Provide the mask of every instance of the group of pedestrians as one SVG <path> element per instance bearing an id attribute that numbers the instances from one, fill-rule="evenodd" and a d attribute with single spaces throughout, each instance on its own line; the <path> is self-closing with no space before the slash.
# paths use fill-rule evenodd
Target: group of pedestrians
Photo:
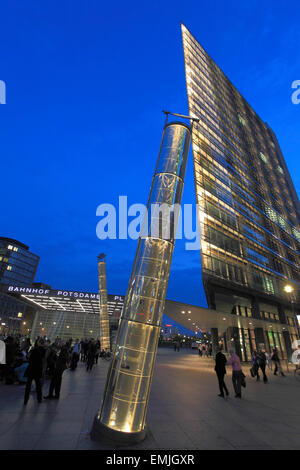
<path id="1" fill-rule="evenodd" d="M 271 362 L 274 362 L 275 367 L 274 370 L 274 375 L 277 375 L 278 370 L 280 372 L 281 376 L 285 377 L 285 374 L 283 372 L 280 359 L 276 348 L 274 348 L 271 354 L 267 356 L 262 350 L 257 351 L 253 351 L 251 359 L 252 364 L 251 373 L 252 377 L 256 377 L 257 381 L 261 380 L 260 379 L 259 371 L 260 369 L 263 375 L 263 379 L 264 383 L 268 383 L 268 379 L 266 373 L 266 369 L 267 363 L 271 370 Z"/>
<path id="2" fill-rule="evenodd" d="M 42 403 L 42 400 L 59 399 L 64 371 L 68 368 L 72 371 L 76 370 L 79 360 L 86 363 L 86 370 L 91 371 L 95 362 L 97 365 L 99 356 L 107 355 L 108 351 L 101 351 L 100 341 L 93 339 L 72 340 L 64 341 L 57 337 L 53 343 L 45 337 L 38 337 L 33 346 L 29 338 L 20 335 L 12 336 L 0 337 L 0 378 L 5 384 L 10 385 L 16 383 L 25 384 L 24 401 L 25 406 L 28 402 L 33 382 L 35 383 L 36 393 L 38 403 Z M 46 379 L 50 379 L 49 387 L 47 395 L 43 397 L 43 389 Z"/>
<path id="3" fill-rule="evenodd" d="M 106 351 L 101 351 L 101 345 L 99 339 L 96 340 L 92 339 L 89 340 L 87 339 L 80 341 L 80 351 L 81 361 L 86 363 L 86 369 L 87 371 L 91 371 L 93 367 L 93 365 L 98 363 L 99 354 L 102 357 L 105 352 Z"/>
<path id="4" fill-rule="evenodd" d="M 246 387 L 245 376 L 242 370 L 240 359 L 233 348 L 230 349 L 230 357 L 228 361 L 222 351 L 222 347 L 219 346 L 215 359 L 215 370 L 218 380 L 220 392 L 218 396 L 222 397 L 229 396 L 229 392 L 225 383 L 226 365 L 230 365 L 232 368 L 232 381 L 236 399 L 237 398 L 242 398 L 242 387 Z M 258 352 L 254 351 L 252 355 L 252 366 L 250 370 L 252 377 L 256 377 L 258 382 L 260 380 L 259 369 L 262 373 L 264 383 L 269 382 L 266 373 L 267 356 L 261 348 Z M 275 347 L 272 352 L 271 359 L 275 365 L 274 376 L 279 371 L 284 378 L 285 374 L 283 373 L 278 353 Z"/>
<path id="5" fill-rule="evenodd" d="M 236 398 L 242 398 L 241 390 L 241 386 L 245 386 L 245 376 L 243 373 L 241 365 L 239 356 L 235 352 L 233 348 L 230 349 L 230 357 L 228 361 L 225 356 L 222 352 L 222 348 L 220 345 L 215 359 L 216 361 L 215 369 L 217 376 L 219 385 L 220 393 L 218 396 L 222 397 L 229 396 L 229 392 L 226 386 L 224 379 L 226 372 L 226 365 L 231 365 L 232 369 L 232 380 Z"/>
<path id="6" fill-rule="evenodd" d="M 203 345 L 200 343 L 199 342 L 198 349 L 198 353 L 200 357 L 211 357 L 212 355 L 212 345 Z"/>
<path id="7" fill-rule="evenodd" d="M 32 382 L 35 381 L 38 404 L 42 402 L 42 387 L 45 381 L 46 373 L 50 374 L 51 379 L 49 387 L 48 395 L 43 397 L 46 399 L 59 399 L 62 381 L 63 371 L 68 368 L 70 360 L 70 355 L 71 343 L 58 340 L 54 343 L 50 344 L 42 338 L 38 338 L 34 347 L 28 352 L 28 366 L 25 375 L 27 378 L 24 397 L 24 405 L 26 405 L 29 399 Z"/>

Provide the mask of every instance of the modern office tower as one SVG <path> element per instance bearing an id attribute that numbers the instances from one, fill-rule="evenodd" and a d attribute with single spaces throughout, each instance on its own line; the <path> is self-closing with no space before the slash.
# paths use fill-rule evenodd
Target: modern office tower
<path id="1" fill-rule="evenodd" d="M 34 279 L 39 260 L 39 256 L 34 254 L 29 251 L 29 247 L 18 241 L 10 238 L 0 237 L 0 283 L 5 284 L 11 284 L 23 286 L 31 285 Z"/>
<path id="2" fill-rule="evenodd" d="M 184 25 L 182 25 L 183 44 L 189 109 L 189 114 L 197 117 L 201 120 L 193 126 L 192 137 L 196 199 L 199 206 L 199 218 L 201 245 L 202 277 L 209 308 L 249 318 L 249 328 L 228 328 L 226 342 L 234 341 L 243 360 L 249 360 L 251 351 L 261 344 L 268 350 L 276 346 L 284 357 L 286 348 L 290 353 L 290 343 L 298 336 L 294 317 L 300 306 L 300 256 L 300 204 L 274 132 L 260 118 Z M 261 328 L 251 328 L 251 318 L 260 318 L 269 322 L 268 331 Z M 277 323 L 294 326 L 292 334 L 274 332 Z"/>
<path id="3" fill-rule="evenodd" d="M 32 284 L 39 261 L 39 257 L 29 251 L 29 247 L 18 241 L 10 238 L 0 237 L 0 284 L 5 286 L 13 284 L 19 286 L 27 286 Z M 24 322 L 25 307 L 24 303 L 10 297 L 4 293 L 0 293 L 0 333 L 20 333 L 21 326 Z"/>

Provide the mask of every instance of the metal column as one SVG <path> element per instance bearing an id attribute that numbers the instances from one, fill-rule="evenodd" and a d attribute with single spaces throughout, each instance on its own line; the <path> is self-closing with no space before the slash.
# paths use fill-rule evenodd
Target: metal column
<path id="1" fill-rule="evenodd" d="M 146 413 L 162 318 L 175 240 L 177 216 L 173 213 L 181 202 L 186 166 L 190 143 L 191 128 L 183 122 L 168 122 L 168 112 L 167 116 L 159 154 L 148 201 L 148 214 L 153 205 L 163 204 L 171 211 L 171 218 L 151 210 L 150 229 L 147 236 L 139 238 L 134 264 L 127 292 L 122 316 L 120 321 L 117 340 L 107 380 L 101 409 L 95 418 L 91 435 L 92 439 L 99 440 L 105 436 L 118 442 L 127 443 L 139 442 L 146 437 Z"/>

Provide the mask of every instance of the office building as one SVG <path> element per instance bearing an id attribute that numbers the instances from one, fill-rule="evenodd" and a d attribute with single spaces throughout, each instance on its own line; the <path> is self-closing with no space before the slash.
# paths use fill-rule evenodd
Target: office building
<path id="1" fill-rule="evenodd" d="M 28 246 L 14 239 L 4 237 L 0 237 L 0 284 L 6 285 L 13 284 L 19 286 L 27 286 L 33 283 L 39 260 L 40 257 L 30 252 Z M 4 293 L 0 293 L 0 332 L 5 333 L 9 332 L 13 334 L 17 334 L 21 331 L 21 327 L 24 323 L 24 316 L 25 308 L 24 303 L 12 298 Z"/>
<path id="2" fill-rule="evenodd" d="M 284 357 L 286 350 L 291 351 L 291 343 L 297 338 L 296 315 L 299 309 L 300 293 L 300 208 L 299 201 L 275 134 L 269 126 L 256 113 L 186 27 L 182 24 L 182 30 L 189 114 L 200 119 L 193 126 L 192 141 L 196 198 L 199 209 L 199 219 L 201 246 L 202 279 L 209 309 L 226 314 L 226 318 L 237 317 L 233 321 L 234 325 L 227 328 L 224 340 L 228 347 L 233 340 L 237 350 L 243 360 L 249 360 L 252 350 L 263 344 L 268 352 L 275 346 Z M 257 326 L 258 319 L 264 322 L 265 328 L 259 326 L 253 327 L 254 319 Z M 291 326 L 290 334 L 282 330 L 281 325 Z"/>

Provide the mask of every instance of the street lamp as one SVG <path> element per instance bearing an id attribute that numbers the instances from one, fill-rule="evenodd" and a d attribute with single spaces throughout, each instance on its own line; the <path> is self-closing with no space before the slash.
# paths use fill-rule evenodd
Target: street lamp
<path id="1" fill-rule="evenodd" d="M 293 292 L 294 288 L 293 290 L 293 286 L 290 285 L 286 285 L 284 286 L 284 290 L 286 293 L 290 293 L 289 294 Z"/>
<path id="2" fill-rule="evenodd" d="M 299 326 L 298 319 L 296 315 L 294 305 L 294 301 L 292 297 L 292 293 L 294 292 L 294 288 L 292 285 L 288 284 L 284 286 L 284 290 L 288 295 L 290 303 L 291 303 L 293 316 L 298 332 L 299 330 Z"/>

